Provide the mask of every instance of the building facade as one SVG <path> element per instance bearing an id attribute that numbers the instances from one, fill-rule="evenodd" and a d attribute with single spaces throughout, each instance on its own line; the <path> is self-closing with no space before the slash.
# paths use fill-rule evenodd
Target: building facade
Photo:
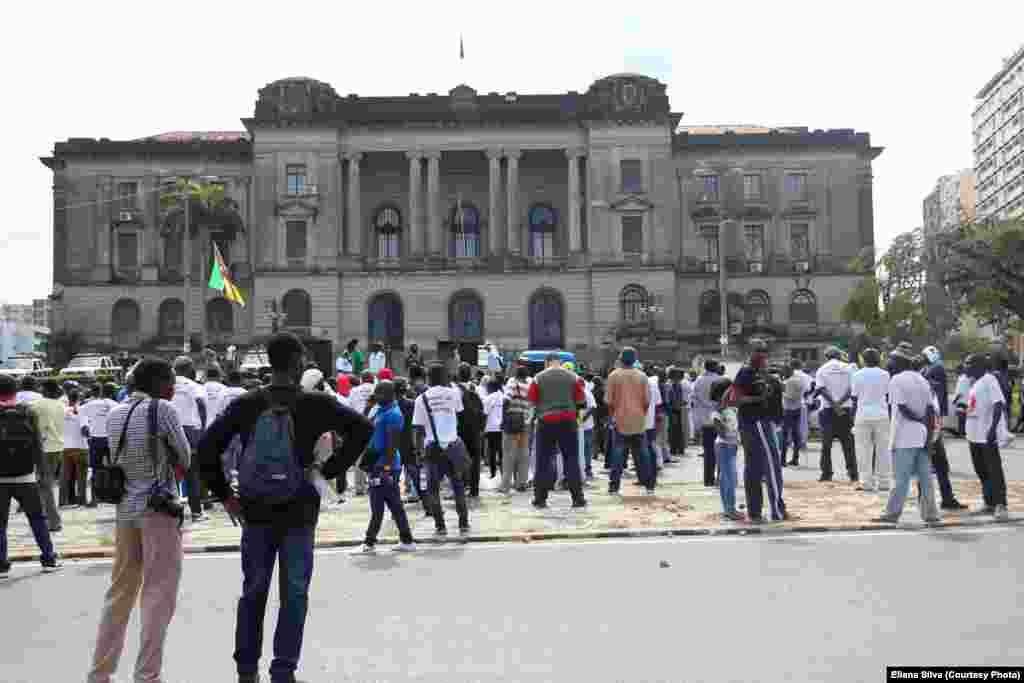
<path id="1" fill-rule="evenodd" d="M 923 231 L 925 239 L 954 229 L 964 223 L 972 223 L 976 218 L 977 193 L 974 173 L 973 169 L 965 169 L 958 173 L 942 176 L 937 180 L 935 188 L 923 201 Z"/>
<path id="2" fill-rule="evenodd" d="M 848 130 L 771 129 L 754 127 L 679 127 L 682 114 L 671 112 L 664 83 L 636 74 L 619 74 L 596 81 L 587 91 L 550 95 L 480 94 L 463 84 L 444 94 L 385 97 L 340 96 L 326 83 L 304 78 L 277 80 L 260 90 L 254 113 L 239 133 L 173 133 L 135 141 L 71 138 L 42 160 L 54 173 L 54 266 L 57 327 L 83 331 L 94 344 L 140 349 L 181 342 L 185 323 L 206 344 L 251 344 L 281 325 L 318 340 L 381 342 L 394 352 L 411 344 L 442 355 L 454 345 L 493 341 L 506 350 L 565 347 L 590 358 L 628 341 L 659 357 L 676 358 L 719 349 L 719 265 L 727 272 L 728 316 L 738 343 L 754 334 L 774 339 L 779 349 L 808 357 L 843 331 L 838 311 L 863 274 L 850 264 L 873 242 L 872 160 L 881 152 L 866 134 Z M 182 175 L 215 177 L 232 201 L 232 214 L 201 210 L 190 231 L 191 306 L 184 309 L 182 208 L 158 201 L 163 184 Z M 205 285 L 215 241 L 250 303 L 244 308 L 230 305 Z"/>
<path id="3" fill-rule="evenodd" d="M 979 218 L 1001 220 L 1020 213 L 1024 206 L 1024 45 L 1004 62 L 1002 68 L 989 80 L 976 96 L 977 103 L 972 118 L 974 141 L 974 156 L 977 185 L 977 206 Z"/>

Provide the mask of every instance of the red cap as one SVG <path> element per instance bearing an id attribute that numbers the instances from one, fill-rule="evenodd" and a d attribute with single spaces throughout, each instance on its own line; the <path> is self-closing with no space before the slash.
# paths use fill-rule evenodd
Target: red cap
<path id="1" fill-rule="evenodd" d="M 378 373 L 378 380 L 393 380 L 394 376 L 393 371 L 389 368 L 382 368 Z"/>

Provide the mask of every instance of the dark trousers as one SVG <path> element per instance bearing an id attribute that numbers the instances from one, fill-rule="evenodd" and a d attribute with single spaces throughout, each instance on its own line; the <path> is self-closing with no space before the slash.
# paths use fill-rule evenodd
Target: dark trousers
<path id="1" fill-rule="evenodd" d="M 704 454 L 704 482 L 705 486 L 715 486 L 715 481 L 716 463 L 715 444 L 717 433 L 713 427 L 703 426 L 701 430 Z"/>
<path id="2" fill-rule="evenodd" d="M 501 470 L 501 465 L 503 457 L 503 434 L 500 432 L 488 432 L 486 435 L 486 442 L 489 466 L 491 478 L 494 478 L 499 470 Z"/>
<path id="3" fill-rule="evenodd" d="M 11 499 L 17 501 L 22 511 L 26 514 L 35 540 L 40 550 L 42 563 L 47 563 L 56 557 L 45 514 L 43 513 L 41 497 L 36 483 L 0 483 L 0 569 L 9 569 L 7 531 Z"/>
<path id="4" fill-rule="evenodd" d="M 762 517 L 762 480 L 767 485 L 769 506 L 772 519 L 779 520 L 785 513 L 785 504 L 783 498 L 783 488 L 781 458 L 770 421 L 756 421 L 751 424 L 741 427 L 741 437 L 745 453 L 744 482 L 748 513 L 752 520 Z"/>
<path id="5" fill-rule="evenodd" d="M 470 497 L 475 497 L 479 496 L 479 488 L 481 473 L 482 454 L 481 450 L 482 440 L 480 434 L 471 434 L 464 436 L 459 435 L 465 445 L 470 458 L 470 467 L 468 471 L 465 475 L 465 483 Z"/>
<path id="6" fill-rule="evenodd" d="M 1000 452 L 998 446 L 993 446 L 971 442 L 969 446 L 973 465 L 982 485 L 985 506 L 989 508 L 1007 504 L 1006 481 Z"/>
<path id="7" fill-rule="evenodd" d="M 469 527 L 468 508 L 464 483 L 461 477 L 455 475 L 447 458 L 442 457 L 439 462 L 432 460 L 426 464 L 428 475 L 428 487 L 425 504 L 428 510 L 432 510 L 436 529 L 440 531 L 446 529 L 444 515 L 440 493 L 440 486 L 443 479 L 448 476 L 453 491 L 460 529 Z"/>
<path id="8" fill-rule="evenodd" d="M 823 408 L 819 414 L 819 419 L 822 429 L 822 447 L 820 464 L 822 476 L 829 478 L 833 477 L 833 471 L 831 453 L 833 439 L 838 439 L 841 445 L 849 477 L 853 482 L 859 479 L 852 428 L 853 422 L 851 413 L 847 411 L 838 416 L 832 408 Z"/>
<path id="9" fill-rule="evenodd" d="M 671 455 L 679 455 L 685 452 L 683 421 L 683 414 L 681 410 L 673 409 L 670 414 L 670 418 L 668 434 Z"/>
<path id="10" fill-rule="evenodd" d="M 785 463 L 789 445 L 792 443 L 793 449 L 793 462 L 798 462 L 800 450 L 803 445 L 801 442 L 800 425 L 802 412 L 799 408 L 795 410 L 785 410 L 783 417 L 783 439 L 781 457 Z"/>
<path id="11" fill-rule="evenodd" d="M 539 422 L 537 434 L 537 448 L 534 503 L 545 503 L 549 493 L 555 484 L 556 470 L 554 460 L 556 448 L 561 452 L 566 479 L 574 503 L 582 503 L 584 499 L 582 487 L 582 474 L 579 467 L 578 449 L 579 449 L 577 424 L 574 420 L 551 423 Z"/>
<path id="12" fill-rule="evenodd" d="M 190 466 L 186 474 L 186 479 L 188 483 L 188 501 L 191 512 L 194 516 L 202 513 L 202 500 L 198 458 L 193 458 Z M 201 435 L 201 430 L 197 428 L 185 426 L 183 429 L 191 449 L 193 453 L 197 452 L 197 448 Z"/>
<path id="13" fill-rule="evenodd" d="M 392 476 L 382 476 L 380 484 L 374 486 L 373 479 L 377 474 L 370 475 L 369 492 L 371 515 L 365 538 L 365 545 L 375 546 L 382 523 L 386 506 L 399 530 L 400 539 L 402 543 L 413 543 L 413 537 L 408 518 L 402 504 L 401 495 L 397 479 Z"/>
<path id="14" fill-rule="evenodd" d="M 940 491 L 942 504 L 951 504 L 956 502 L 956 498 L 952 486 L 950 478 L 950 467 L 943 439 L 937 439 L 932 445 L 930 452 L 931 462 L 936 474 Z"/>
<path id="15" fill-rule="evenodd" d="M 242 528 L 241 551 L 243 586 L 237 614 L 235 659 L 239 675 L 254 674 L 258 671 L 263 641 L 263 624 L 275 560 L 279 560 L 279 581 L 280 605 L 273 647 L 274 656 L 270 669 L 272 681 L 291 681 L 299 661 L 308 606 L 308 594 L 314 561 L 313 547 L 315 526 L 290 528 L 273 525 L 246 525 Z"/>
<path id="16" fill-rule="evenodd" d="M 89 467 L 96 468 L 102 462 L 108 461 L 110 457 L 109 441 L 108 437 L 91 437 L 88 439 L 89 451 Z"/>

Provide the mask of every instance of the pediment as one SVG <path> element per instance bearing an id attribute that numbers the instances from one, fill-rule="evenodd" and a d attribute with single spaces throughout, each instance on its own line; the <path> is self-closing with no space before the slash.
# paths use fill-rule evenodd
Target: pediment
<path id="1" fill-rule="evenodd" d="M 609 209 L 614 211 L 627 212 L 633 211 L 638 212 L 648 211 L 654 208 L 654 204 L 643 196 L 637 195 L 631 195 L 620 199 L 609 204 Z"/>

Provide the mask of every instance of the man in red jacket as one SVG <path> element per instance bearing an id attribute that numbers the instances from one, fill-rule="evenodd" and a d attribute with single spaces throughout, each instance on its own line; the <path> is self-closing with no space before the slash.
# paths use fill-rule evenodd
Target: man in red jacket
<path id="1" fill-rule="evenodd" d="M 545 359 L 545 370 L 538 374 L 528 390 L 528 399 L 534 406 L 538 425 L 534 507 L 540 509 L 547 508 L 547 496 L 554 484 L 555 476 L 554 456 L 556 447 L 560 450 L 573 502 L 572 508 L 584 508 L 586 504 L 583 493 L 578 454 L 577 411 L 585 406 L 584 381 L 574 373 L 562 367 L 560 355 L 553 351 Z"/>

